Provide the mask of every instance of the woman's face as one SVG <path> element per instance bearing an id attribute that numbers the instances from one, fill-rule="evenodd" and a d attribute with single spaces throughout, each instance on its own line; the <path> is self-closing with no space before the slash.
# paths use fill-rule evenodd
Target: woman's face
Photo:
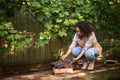
<path id="1" fill-rule="evenodd" d="M 81 30 L 77 27 L 76 28 L 76 33 L 80 36 L 82 36 L 82 34 Z"/>

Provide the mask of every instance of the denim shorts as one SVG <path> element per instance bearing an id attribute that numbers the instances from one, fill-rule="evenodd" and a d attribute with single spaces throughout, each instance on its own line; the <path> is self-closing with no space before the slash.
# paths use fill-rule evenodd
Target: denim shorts
<path id="1" fill-rule="evenodd" d="M 86 59 L 90 61 L 94 61 L 95 58 L 99 56 L 99 53 L 97 49 L 95 48 L 88 48 L 90 49 L 86 50 L 84 54 L 81 58 L 82 59 L 86 58 Z M 83 48 L 79 47 L 74 47 L 72 50 L 72 55 L 73 53 L 74 57 L 77 57 L 81 52 Z"/>

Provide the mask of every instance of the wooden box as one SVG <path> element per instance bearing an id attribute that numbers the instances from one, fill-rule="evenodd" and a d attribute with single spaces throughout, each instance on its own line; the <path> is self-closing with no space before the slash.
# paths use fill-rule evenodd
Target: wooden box
<path id="1" fill-rule="evenodd" d="M 73 68 L 63 68 L 59 69 L 53 68 L 53 72 L 56 73 L 73 73 Z"/>

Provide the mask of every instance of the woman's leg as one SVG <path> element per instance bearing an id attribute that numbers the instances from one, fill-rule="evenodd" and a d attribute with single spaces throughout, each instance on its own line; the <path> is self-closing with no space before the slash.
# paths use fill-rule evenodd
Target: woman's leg
<path id="1" fill-rule="evenodd" d="M 81 47 L 76 47 L 72 49 L 72 53 L 74 56 L 75 57 L 76 57 L 81 53 L 82 49 Z M 83 66 L 80 68 L 83 69 L 83 70 L 87 68 L 88 64 L 87 60 L 86 60 L 84 55 L 82 56 L 83 62 Z"/>
<path id="2" fill-rule="evenodd" d="M 88 61 L 92 61 L 91 62 L 95 60 L 95 59 L 99 54 L 97 49 L 95 48 L 92 48 L 88 49 L 85 53 L 85 57 Z"/>
<path id="3" fill-rule="evenodd" d="M 93 70 L 94 68 L 94 62 L 95 58 L 99 55 L 98 50 L 95 48 L 92 48 L 88 49 L 85 53 L 85 57 L 89 62 L 88 70 Z"/>
<path id="4" fill-rule="evenodd" d="M 81 53 L 82 49 L 81 47 L 75 47 L 72 49 L 72 53 L 74 57 L 76 57 Z"/>
<path id="5" fill-rule="evenodd" d="M 75 47 L 72 49 L 72 53 L 74 57 L 76 57 L 81 53 L 82 49 L 81 47 Z M 78 64 L 79 61 L 76 61 L 74 64 L 75 67 L 79 67 Z"/>

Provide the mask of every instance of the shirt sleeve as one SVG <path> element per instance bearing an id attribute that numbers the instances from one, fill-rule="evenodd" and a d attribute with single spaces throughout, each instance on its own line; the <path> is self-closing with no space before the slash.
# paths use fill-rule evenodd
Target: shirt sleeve
<path id="1" fill-rule="evenodd" d="M 88 49 L 93 46 L 93 44 L 97 42 L 96 36 L 95 35 L 93 31 L 92 34 L 88 37 L 90 38 L 87 38 L 83 49 L 86 51 Z"/>
<path id="2" fill-rule="evenodd" d="M 77 34 L 75 34 L 72 41 L 71 46 L 70 44 L 69 48 L 74 48 L 76 46 L 77 42 L 77 36 L 78 38 Z"/>

